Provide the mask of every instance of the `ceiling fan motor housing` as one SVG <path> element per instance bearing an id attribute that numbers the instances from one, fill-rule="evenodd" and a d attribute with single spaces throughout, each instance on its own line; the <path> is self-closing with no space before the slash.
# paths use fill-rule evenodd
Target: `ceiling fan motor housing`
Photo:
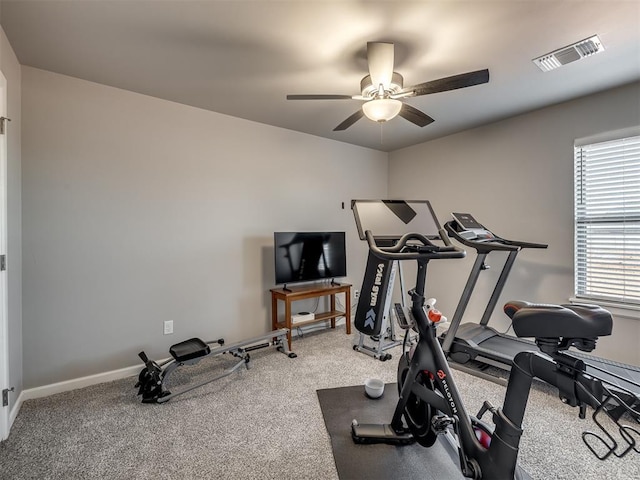
<path id="1" fill-rule="evenodd" d="M 373 99 L 378 97 L 379 87 L 372 84 L 371 77 L 372 76 L 368 75 L 361 80 L 360 84 L 362 95 L 363 97 Z M 403 89 L 403 76 L 396 72 L 393 72 L 391 82 L 385 89 L 385 95 L 394 94 Z"/>

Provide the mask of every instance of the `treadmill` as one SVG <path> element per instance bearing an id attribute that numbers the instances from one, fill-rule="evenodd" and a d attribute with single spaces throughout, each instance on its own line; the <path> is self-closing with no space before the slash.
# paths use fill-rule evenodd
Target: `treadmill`
<path id="1" fill-rule="evenodd" d="M 452 366 L 466 372 L 505 385 L 507 380 L 487 373 L 490 366 L 497 367 L 503 370 L 510 370 L 515 355 L 522 351 L 539 350 L 536 344 L 532 341 L 501 333 L 487 325 L 496 306 L 517 255 L 523 248 L 547 248 L 546 244 L 531 243 L 504 239 L 494 234 L 474 219 L 472 215 L 467 213 L 452 213 L 453 220 L 446 223 L 445 228 L 449 236 L 466 246 L 476 250 L 477 256 L 448 330 L 440 338 L 443 349 Z M 461 323 L 480 273 L 488 268 L 485 263 L 486 256 L 497 251 L 508 252 L 508 256 L 483 314 L 479 323 Z M 623 391 L 630 391 L 640 396 L 640 368 L 586 354 L 572 349 L 569 354 L 584 361 L 587 372 L 619 387 Z M 636 399 L 624 397 L 634 403 Z"/>
<path id="2" fill-rule="evenodd" d="M 448 329 L 441 337 L 443 350 L 450 360 L 460 365 L 471 363 L 477 367 L 470 372 L 476 375 L 485 376 L 480 372 L 490 366 L 509 370 L 516 354 L 522 351 L 539 350 L 534 342 L 501 333 L 488 325 L 517 256 L 523 248 L 547 248 L 548 245 L 504 239 L 496 235 L 475 220 L 470 213 L 452 213 L 453 219 L 445 224 L 448 235 L 464 245 L 476 250 L 477 256 Z M 484 261 L 491 252 L 508 252 L 507 258 L 479 323 L 461 323 L 476 284 L 481 273 L 489 268 Z M 469 368 L 459 368 L 466 371 Z"/>

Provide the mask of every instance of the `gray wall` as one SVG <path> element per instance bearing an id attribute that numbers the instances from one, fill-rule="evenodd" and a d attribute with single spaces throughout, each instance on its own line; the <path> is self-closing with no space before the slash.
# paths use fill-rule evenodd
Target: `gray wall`
<path id="1" fill-rule="evenodd" d="M 22 273 L 21 178 L 21 75 L 20 66 L 3 30 L 0 27 L 0 68 L 7 81 L 7 94 L 8 98 L 7 115 L 12 120 L 7 127 L 7 241 L 8 319 L 9 361 L 9 385 L 15 387 L 15 393 L 10 396 L 9 408 L 12 409 L 19 394 L 22 390 L 23 381 L 22 314 Z"/>
<path id="2" fill-rule="evenodd" d="M 143 349 L 153 357 L 166 357 L 170 344 L 194 336 L 210 339 L 222 336 L 231 342 L 270 331 L 270 290 L 273 286 L 273 230 L 343 230 L 347 232 L 349 281 L 360 282 L 366 255 L 357 235 L 349 204 L 351 198 L 378 198 L 387 196 L 388 154 L 231 117 L 23 66 L 23 146 L 24 352 L 24 387 L 33 387 L 137 364 L 137 353 Z M 161 332 L 164 320 L 174 320 L 175 335 L 165 337 Z"/>
<path id="3" fill-rule="evenodd" d="M 389 193 L 391 197 L 429 199 L 442 222 L 447 221 L 453 211 L 471 212 L 482 223 L 502 237 L 549 244 L 549 249 L 540 251 L 528 250 L 521 252 L 502 296 L 503 301 L 518 298 L 541 302 L 567 302 L 573 294 L 573 145 L 574 139 L 640 124 L 640 83 L 630 85 L 540 110 L 391 153 L 390 162 Z M 616 312 L 613 336 L 601 339 L 597 351 L 599 355 L 640 366 L 640 311 Z M 445 313 L 452 316 L 475 256 L 473 250 L 465 260 L 431 265 L 431 295 L 435 296 Z M 494 253 L 495 259 L 489 262 L 493 268 L 481 276 L 467 319 L 478 320 L 490 293 L 489 284 L 496 279 L 505 257 Z M 501 329 L 509 327 L 505 316 L 499 308 L 491 320 Z"/>
<path id="4" fill-rule="evenodd" d="M 387 154 L 254 123 L 26 67 L 22 68 L 23 114 L 23 309 L 24 387 L 32 387 L 133 365 L 141 348 L 156 357 L 166 356 L 168 345 L 193 335 L 234 340 L 263 333 L 269 329 L 269 288 L 273 287 L 272 236 L 273 230 L 344 230 L 348 232 L 349 280 L 359 288 L 366 254 L 356 234 L 348 204 L 350 198 L 430 198 L 441 220 L 447 219 L 450 211 L 468 210 L 502 236 L 549 243 L 549 250 L 522 252 L 503 297 L 565 303 L 573 291 L 573 248 L 572 149 L 573 139 L 640 123 L 638 83 L 531 113 L 396 152 Z M 432 265 L 429 285 L 442 310 L 451 317 L 472 262 L 472 254 L 468 259 Z M 615 337 L 602 339 L 598 354 L 639 365 L 640 324 L 636 316 L 616 316 Z M 469 313 L 479 315 L 490 280 L 498 274 L 502 259 L 496 258 L 480 284 Z M 175 320 L 175 335 L 162 336 L 162 321 Z M 494 320 L 501 329 L 508 326 L 499 311 Z"/>

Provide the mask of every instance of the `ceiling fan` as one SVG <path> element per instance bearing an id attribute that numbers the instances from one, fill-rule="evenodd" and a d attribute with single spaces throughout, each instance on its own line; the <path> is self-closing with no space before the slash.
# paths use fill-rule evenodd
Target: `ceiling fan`
<path id="1" fill-rule="evenodd" d="M 337 126 L 333 131 L 341 131 L 346 129 L 364 116 L 374 121 L 383 122 L 390 120 L 398 115 L 423 128 L 435 120 L 421 111 L 400 100 L 406 98 L 419 96 L 473 86 L 489 82 L 489 71 L 485 69 L 456 75 L 435 80 L 408 87 L 403 87 L 403 76 L 393 71 L 394 65 L 394 44 L 385 42 L 367 42 L 367 55 L 369 74 L 360 81 L 361 95 L 308 94 L 287 95 L 287 100 L 361 100 L 365 102 L 360 109 Z"/>

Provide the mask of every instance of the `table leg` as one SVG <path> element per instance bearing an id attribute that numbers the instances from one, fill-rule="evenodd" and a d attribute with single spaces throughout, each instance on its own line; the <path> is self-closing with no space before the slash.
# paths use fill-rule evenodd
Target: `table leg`
<path id="1" fill-rule="evenodd" d="M 331 294 L 330 297 L 330 306 L 331 312 L 335 312 L 336 308 L 336 303 L 335 294 Z M 334 316 L 331 319 L 331 328 L 335 329 L 336 320 Z"/>
<path id="2" fill-rule="evenodd" d="M 291 303 L 290 301 L 287 297 L 284 302 L 285 304 L 285 320 L 286 328 L 290 331 L 288 331 L 287 335 L 289 350 L 291 350 L 292 335 L 291 310 Z"/>
<path id="3" fill-rule="evenodd" d="M 348 287 L 345 293 L 345 317 L 346 329 L 346 333 L 349 334 L 351 333 L 351 300 L 350 291 L 351 291 L 350 287 Z"/>
<path id="4" fill-rule="evenodd" d="M 271 314 L 272 326 L 272 331 L 276 330 L 277 328 L 278 313 L 277 312 L 277 304 L 278 300 L 275 295 L 276 294 L 272 294 L 272 310 Z"/>

